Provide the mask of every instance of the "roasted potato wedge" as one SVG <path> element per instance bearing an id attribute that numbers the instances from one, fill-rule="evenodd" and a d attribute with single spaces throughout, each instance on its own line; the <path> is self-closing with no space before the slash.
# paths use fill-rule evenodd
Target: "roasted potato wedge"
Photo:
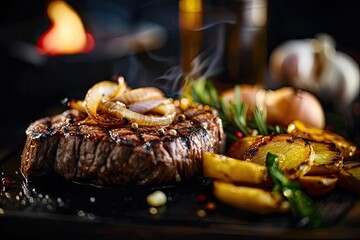
<path id="1" fill-rule="evenodd" d="M 240 182 L 254 184 L 259 184 L 263 183 L 266 179 L 267 175 L 267 169 L 265 166 L 254 163 L 248 161 L 244 161 L 213 153 L 205 152 L 203 155 L 203 173 L 205 177 L 211 177 L 219 180 L 223 180 L 233 182 Z"/>
<path id="2" fill-rule="evenodd" d="M 259 135 L 255 135 L 257 136 L 246 136 L 242 138 L 241 138 L 235 142 L 230 146 L 226 155 L 233 158 L 238 159 L 244 159 L 244 154 L 247 149 L 253 142 L 263 136 Z"/>
<path id="3" fill-rule="evenodd" d="M 333 174 L 334 175 L 313 176 L 309 176 L 307 175 L 299 177 L 298 181 L 301 187 L 305 189 L 308 194 L 313 197 L 319 197 L 324 195 L 333 191 L 337 184 L 338 180 L 338 179 L 337 175 Z"/>
<path id="4" fill-rule="evenodd" d="M 271 191 L 260 188 L 249 187 L 245 186 L 238 186 L 231 183 L 219 181 L 213 181 L 213 193 L 216 198 L 221 202 L 233 207 L 243 210 L 254 212 L 260 214 L 267 214 L 275 212 L 285 212 L 289 209 L 289 205 L 280 198 L 277 198 L 273 196 Z"/>
<path id="5" fill-rule="evenodd" d="M 346 158 L 352 157 L 356 153 L 357 146 L 347 139 L 333 132 L 325 130 L 312 127 L 300 121 L 296 120 L 288 125 L 287 130 L 288 133 L 305 138 L 311 139 L 320 142 L 331 142 L 335 143 L 336 147 L 343 151 L 343 157 Z"/>
<path id="6" fill-rule="evenodd" d="M 315 157 L 312 165 L 310 171 L 306 174 L 309 175 L 324 175 L 328 174 L 337 173 L 342 169 L 343 162 L 343 158 L 342 151 L 336 147 L 334 143 L 330 143 L 310 141 L 310 145 L 312 146 L 315 153 Z"/>
<path id="7" fill-rule="evenodd" d="M 360 194 L 360 161 L 346 161 L 348 162 L 344 162 L 343 167 L 339 174 L 339 185 L 349 190 L 358 194 Z"/>
<path id="8" fill-rule="evenodd" d="M 310 169 L 313 162 L 315 156 L 314 151 L 311 145 L 306 141 L 301 138 L 295 136 L 290 134 L 279 134 L 275 135 L 270 135 L 264 136 L 258 139 L 246 150 L 244 155 L 244 159 L 250 159 L 250 161 L 261 165 L 265 165 L 266 156 L 268 152 L 270 152 L 279 156 L 279 165 L 281 169 L 287 177 L 289 179 L 295 179 L 306 174 Z"/>

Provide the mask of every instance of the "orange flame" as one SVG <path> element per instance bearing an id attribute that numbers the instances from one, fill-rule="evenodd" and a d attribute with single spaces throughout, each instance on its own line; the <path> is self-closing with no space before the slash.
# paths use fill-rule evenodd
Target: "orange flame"
<path id="1" fill-rule="evenodd" d="M 68 54 L 85 53 L 91 51 L 94 47 L 94 40 L 93 36 L 89 33 L 87 33 L 80 18 L 76 12 L 68 4 L 63 1 L 53 1 L 48 5 L 47 12 L 51 22 L 51 26 L 46 32 L 42 34 L 38 40 L 37 45 L 38 49 L 41 54 L 53 56 L 56 55 Z"/>

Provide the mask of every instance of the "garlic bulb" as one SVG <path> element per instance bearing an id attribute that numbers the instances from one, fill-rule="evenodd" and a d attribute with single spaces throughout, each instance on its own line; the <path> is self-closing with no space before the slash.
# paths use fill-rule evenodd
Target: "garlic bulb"
<path id="1" fill-rule="evenodd" d="M 340 111 L 351 104 L 359 94 L 360 88 L 360 76 L 358 64 L 348 55 L 335 49 L 335 41 L 331 36 L 324 34 L 318 34 L 315 39 L 290 40 L 280 45 L 270 54 L 269 69 L 271 76 L 275 81 L 281 82 L 294 87 L 310 91 L 318 96 L 321 100 L 333 103 L 335 111 Z"/>

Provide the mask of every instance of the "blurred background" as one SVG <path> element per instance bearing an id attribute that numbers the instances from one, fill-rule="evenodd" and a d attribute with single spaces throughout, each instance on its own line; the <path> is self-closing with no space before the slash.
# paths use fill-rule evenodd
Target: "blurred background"
<path id="1" fill-rule="evenodd" d="M 221 90 L 240 83 L 261 84 L 268 88 L 276 88 L 281 86 L 294 84 L 291 71 L 281 69 L 281 76 L 272 74 L 271 58 L 275 50 L 287 41 L 313 39 L 320 33 L 330 36 L 330 49 L 319 53 L 312 62 L 320 61 L 316 57 L 322 56 L 328 57 L 329 52 L 339 51 L 350 57 L 358 66 L 360 62 L 360 34 L 356 25 L 360 20 L 360 2 L 352 0 L 335 1 L 303 0 L 212 0 L 194 1 L 190 4 L 175 0 L 146 0 L 68 1 L 57 10 L 49 11 L 50 1 L 38 0 L 36 1 L 7 1 L 3 3 L 0 19 L 1 118 L 2 132 L 16 129 L 22 133 L 29 123 L 58 109 L 64 107 L 60 102 L 64 99 L 83 99 L 87 91 L 93 84 L 102 80 L 109 80 L 119 75 L 124 76 L 128 84 L 133 87 L 154 85 L 162 89 L 168 96 L 177 97 L 186 76 L 214 78 Z M 62 43 L 47 47 L 50 37 L 44 36 L 62 26 L 78 26 L 80 23 L 68 22 L 78 16 L 85 30 L 85 45 L 76 50 L 60 50 L 55 48 Z M 323 99 L 324 93 L 314 88 L 313 92 L 319 96 L 326 110 L 345 117 L 354 137 L 359 131 L 356 123 L 360 121 L 360 107 L 358 94 L 352 98 L 350 104 L 344 106 L 345 112 L 334 107 L 334 103 L 339 97 L 335 94 Z M 339 85 L 335 84 L 341 76 L 337 78 L 338 72 L 322 77 L 327 79 L 325 86 L 335 85 L 337 91 L 346 91 Z M 59 36 L 53 36 L 51 41 L 62 40 Z M 72 44 L 83 37 L 75 36 Z"/>

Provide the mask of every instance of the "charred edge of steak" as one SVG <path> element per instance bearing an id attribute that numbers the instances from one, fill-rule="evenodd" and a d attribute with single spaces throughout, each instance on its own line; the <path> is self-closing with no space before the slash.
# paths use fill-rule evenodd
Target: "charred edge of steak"
<path id="1" fill-rule="evenodd" d="M 27 137 L 21 160 L 21 171 L 27 179 L 48 175 L 56 175 L 66 179 L 90 182 L 102 185 L 127 185 L 131 184 L 140 185 L 145 185 L 167 183 L 172 181 L 177 182 L 189 179 L 200 174 L 202 167 L 202 154 L 206 151 L 220 153 L 224 152 L 225 140 L 221 121 L 213 109 L 199 109 L 195 107 L 191 107 L 182 113 L 178 108 L 178 113 L 184 114 L 187 118 L 177 118 L 173 123 L 166 127 L 151 127 L 141 126 L 136 129 L 131 128 L 130 124 L 115 128 L 109 128 L 98 126 L 85 119 L 75 110 L 70 110 L 58 115 L 37 120 L 29 126 L 26 132 Z"/>

